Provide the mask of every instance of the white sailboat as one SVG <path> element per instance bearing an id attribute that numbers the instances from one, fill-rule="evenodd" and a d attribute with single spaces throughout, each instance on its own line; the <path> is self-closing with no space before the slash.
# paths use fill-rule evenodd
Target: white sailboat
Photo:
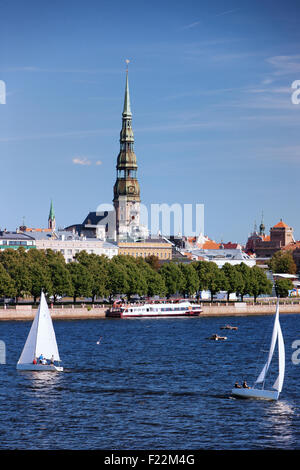
<path id="1" fill-rule="evenodd" d="M 283 337 L 279 320 L 279 301 L 277 301 L 276 311 L 272 335 L 271 343 L 267 360 L 254 384 L 254 388 L 232 388 L 232 395 L 245 398 L 256 398 L 272 400 L 278 400 L 280 392 L 281 394 L 284 379 L 285 369 L 285 350 Z M 271 390 L 264 389 L 266 376 L 275 350 L 276 343 L 278 343 L 278 376 Z M 262 384 L 262 388 L 256 388 L 257 384 Z"/>
<path id="2" fill-rule="evenodd" d="M 33 322 L 25 344 L 22 352 L 17 364 L 17 370 L 36 371 L 63 371 L 63 367 L 55 364 L 60 362 L 60 359 L 55 334 L 51 317 L 44 293 L 42 291 L 38 310 Z M 47 360 L 47 364 L 39 363 L 38 359 L 42 355 Z"/>

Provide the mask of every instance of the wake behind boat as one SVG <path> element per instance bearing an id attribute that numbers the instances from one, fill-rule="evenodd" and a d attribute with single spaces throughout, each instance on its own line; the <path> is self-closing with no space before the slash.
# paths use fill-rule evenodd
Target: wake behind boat
<path id="1" fill-rule="evenodd" d="M 119 304 L 115 303 L 111 309 L 107 313 L 107 317 L 130 318 L 141 317 L 145 318 L 162 317 L 172 317 L 195 316 L 199 316 L 202 311 L 201 306 L 184 300 L 182 300 L 175 302 L 157 302 L 133 305 L 125 304 Z"/>
<path id="2" fill-rule="evenodd" d="M 279 318 L 279 300 L 277 303 L 276 312 L 274 322 L 272 337 L 267 361 L 261 371 L 255 383 L 253 388 L 236 387 L 232 389 L 232 395 L 243 398 L 254 398 L 272 400 L 278 400 L 280 392 L 281 394 L 284 379 L 285 369 L 285 351 L 283 338 Z M 273 390 L 268 390 L 264 388 L 266 376 L 274 353 L 275 347 L 278 341 L 278 376 L 272 387 Z M 255 388 L 256 384 L 262 384 L 262 388 Z"/>
<path id="3" fill-rule="evenodd" d="M 56 364 L 60 362 L 60 359 L 55 334 L 51 317 L 45 297 L 44 293 L 42 291 L 39 307 L 35 317 L 17 365 L 17 370 L 36 371 L 63 371 L 63 367 Z"/>

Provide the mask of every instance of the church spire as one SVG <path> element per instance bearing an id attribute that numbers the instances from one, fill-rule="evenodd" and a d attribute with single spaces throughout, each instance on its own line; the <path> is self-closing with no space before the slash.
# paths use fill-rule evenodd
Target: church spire
<path id="1" fill-rule="evenodd" d="M 48 220 L 48 228 L 50 229 L 55 230 L 55 216 L 53 207 L 53 203 L 51 199 L 51 201 L 50 210 Z"/>
<path id="2" fill-rule="evenodd" d="M 117 170 L 117 176 L 114 188 L 114 198 L 113 200 L 116 213 L 116 222 L 117 236 L 121 232 L 128 233 L 130 224 L 139 224 L 139 217 L 140 189 L 137 177 L 137 163 L 136 156 L 134 152 L 134 136 L 132 128 L 132 116 L 130 104 L 128 77 L 128 67 L 126 73 L 125 95 L 122 116 L 122 128 L 120 134 L 120 151 L 118 155 L 116 168 Z M 126 61 L 127 65 L 129 61 Z"/>
<path id="3" fill-rule="evenodd" d="M 262 210 L 262 217 L 260 226 L 260 230 L 259 234 L 261 235 L 265 235 L 265 230 L 264 219 L 264 215 Z"/>
<path id="4" fill-rule="evenodd" d="M 130 96 L 129 92 L 128 75 L 128 67 L 127 65 L 126 74 L 126 79 L 125 92 L 124 103 L 123 112 L 123 116 L 124 118 L 129 117 L 131 118 L 132 116 L 130 105 Z M 128 63 L 130 61 L 126 61 L 128 65 Z"/>

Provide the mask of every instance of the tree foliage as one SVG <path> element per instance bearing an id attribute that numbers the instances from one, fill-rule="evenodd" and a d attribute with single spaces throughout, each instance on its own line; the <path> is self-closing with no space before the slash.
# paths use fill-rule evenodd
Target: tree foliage
<path id="1" fill-rule="evenodd" d="M 297 270 L 297 267 L 294 261 L 293 256 L 291 251 L 277 251 L 272 257 L 269 262 L 268 264 L 270 269 L 273 273 L 280 273 L 295 274 Z"/>
<path id="2" fill-rule="evenodd" d="M 293 285 L 292 281 L 289 279 L 284 279 L 280 278 L 275 281 L 275 285 L 276 295 L 281 298 L 286 297 L 289 295 L 289 291 L 293 289 L 294 286 Z"/>
<path id="3" fill-rule="evenodd" d="M 255 300 L 259 295 L 271 293 L 272 285 L 261 268 L 255 266 L 251 268 L 244 263 L 234 266 L 227 263 L 220 270 L 214 262 L 200 261 L 189 263 L 166 262 L 158 266 L 155 257 L 145 259 L 122 255 L 118 255 L 110 259 L 102 255 L 89 254 L 83 251 L 77 254 L 74 261 L 67 265 L 62 253 L 49 250 L 38 250 L 32 249 L 26 252 L 23 247 L 17 250 L 7 249 L 0 252 L 0 296 L 21 298 L 32 296 L 35 302 L 43 290 L 48 297 L 53 296 L 55 302 L 59 296 L 71 296 L 75 302 L 79 298 L 91 298 L 93 303 L 96 299 L 111 298 L 118 296 L 126 297 L 129 301 L 133 296 L 165 296 L 169 298 L 174 295 L 187 297 L 197 295 L 203 290 L 210 290 L 212 300 L 214 295 L 220 291 L 227 291 L 228 299 L 230 294 L 234 292 L 242 298 L 246 295 L 254 296 Z M 279 282 L 278 286 L 282 295 L 288 291 Z"/>

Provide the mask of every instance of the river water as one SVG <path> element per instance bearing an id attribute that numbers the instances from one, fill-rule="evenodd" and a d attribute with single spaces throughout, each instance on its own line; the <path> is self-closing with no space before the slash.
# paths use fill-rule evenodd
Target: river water
<path id="1" fill-rule="evenodd" d="M 292 343 L 300 337 L 300 315 L 281 315 L 281 322 L 286 349 L 286 374 L 283 390 L 278 402 L 235 399 L 229 396 L 233 384 L 244 379 L 250 384 L 255 380 L 266 357 L 271 337 L 273 317 L 267 316 L 212 318 L 142 319 L 122 320 L 116 319 L 65 321 L 54 321 L 58 345 L 65 370 L 61 373 L 16 371 L 15 367 L 30 328 L 30 322 L 0 322 L 0 338 L 6 344 L 6 364 L 0 365 L 0 449 L 113 449 L 123 450 L 230 449 L 300 449 L 300 399 L 299 388 L 300 366 L 292 363 Z M 227 341 L 211 341 L 206 338 L 214 333 L 227 336 Z M 238 331 L 220 330 L 221 326 L 228 323 L 238 327 Z"/>

